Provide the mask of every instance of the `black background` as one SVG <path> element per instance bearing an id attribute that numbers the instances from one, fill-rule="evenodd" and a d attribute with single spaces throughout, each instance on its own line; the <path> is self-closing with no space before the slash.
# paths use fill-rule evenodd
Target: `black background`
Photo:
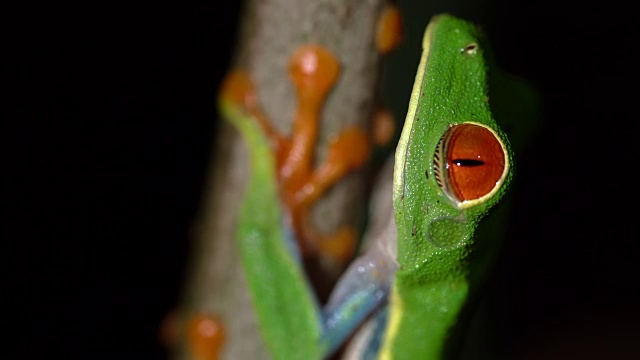
<path id="1" fill-rule="evenodd" d="M 10 127 L 5 134 L 5 202 L 9 211 L 2 239 L 8 254 L 9 315 L 19 321 L 4 329 L 20 336 L 16 344 L 26 357 L 37 355 L 160 358 L 165 355 L 156 338 L 160 318 L 178 302 L 188 251 L 187 228 L 196 212 L 215 125 L 215 92 L 230 60 L 239 8 L 231 2 L 165 3 L 135 2 L 125 5 L 56 5 L 22 7 L 9 24 L 6 73 L 9 95 L 2 121 Z M 545 116 L 533 147 L 521 159 L 510 240 L 498 265 L 496 309 L 501 320 L 500 331 L 510 358 L 581 358 L 630 358 L 639 337 L 638 257 L 636 168 L 637 164 L 638 30 L 632 11 L 610 3 L 562 5 L 551 1 L 516 5 L 506 1 L 494 1 L 493 27 L 489 28 L 497 57 L 506 68 L 531 80 L 541 92 Z"/>

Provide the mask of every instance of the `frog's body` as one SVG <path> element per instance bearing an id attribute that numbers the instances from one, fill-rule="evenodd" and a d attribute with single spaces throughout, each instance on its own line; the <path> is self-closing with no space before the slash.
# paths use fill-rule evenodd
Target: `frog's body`
<path id="1" fill-rule="evenodd" d="M 469 257 L 475 241 L 474 230 L 487 211 L 500 200 L 511 178 L 511 157 L 506 141 L 491 114 L 486 76 L 487 66 L 483 56 L 484 44 L 481 35 L 471 24 L 446 16 L 433 19 L 424 36 L 423 53 L 395 161 L 393 195 L 398 237 L 398 260 L 401 269 L 396 273 L 391 300 L 391 312 L 381 358 L 420 358 L 435 359 L 440 357 L 449 332 L 455 324 L 469 291 Z M 450 143 L 451 150 L 440 151 L 447 140 L 448 134 L 458 131 L 471 131 L 461 143 Z M 473 152 L 457 154 L 455 147 L 473 147 Z M 465 172 L 459 176 L 456 171 Z"/>
<path id="2" fill-rule="evenodd" d="M 366 251 L 352 263 L 337 285 L 328 303 L 322 310 L 313 298 L 296 254 L 286 243 L 278 203 L 281 176 L 276 173 L 277 156 L 269 148 L 269 134 L 244 101 L 248 95 L 232 86 L 224 88 L 221 104 L 223 111 L 241 131 L 251 149 L 253 171 L 250 188 L 240 217 L 238 234 L 243 262 L 263 334 L 274 358 L 299 359 L 320 359 L 328 356 L 344 344 L 365 320 L 369 324 L 360 330 L 367 335 L 354 337 L 361 344 L 348 350 L 355 357 L 390 359 L 441 359 L 465 303 L 486 270 L 493 255 L 482 257 L 483 261 L 474 260 L 473 249 L 481 244 L 486 254 L 496 254 L 500 235 L 483 230 L 481 239 L 476 230 L 489 210 L 501 199 L 512 177 L 512 156 L 509 143 L 493 118 L 489 101 L 485 44 L 481 33 L 471 24 L 447 15 L 434 17 L 425 31 L 422 56 L 401 138 L 396 151 L 392 190 L 387 188 L 388 200 L 393 195 L 393 213 L 389 205 L 384 225 Z M 343 169 L 350 169 L 362 163 L 362 154 L 356 154 L 357 159 L 343 160 Z M 309 94 L 308 81 L 298 81 L 298 94 Z M 337 152 L 332 160 L 340 160 Z M 348 139 L 361 139 L 359 135 Z"/>

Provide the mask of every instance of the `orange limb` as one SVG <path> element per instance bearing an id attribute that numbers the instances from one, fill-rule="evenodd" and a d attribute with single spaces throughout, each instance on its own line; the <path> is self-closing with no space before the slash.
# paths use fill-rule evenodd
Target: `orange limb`
<path id="1" fill-rule="evenodd" d="M 298 100 L 298 106 L 293 123 L 291 147 L 280 165 L 279 171 L 281 184 L 284 189 L 298 189 L 312 172 L 313 158 L 319 127 L 319 115 L 324 101 L 330 89 L 337 79 L 339 68 L 337 60 L 330 51 L 316 45 L 311 45 L 299 48 L 291 58 L 289 66 L 289 75 L 295 87 Z"/>
<path id="2" fill-rule="evenodd" d="M 346 262 L 355 252 L 357 239 L 357 235 L 354 229 L 347 227 L 339 229 L 336 233 L 329 235 L 323 235 L 315 231 L 313 227 L 309 225 L 308 217 L 310 212 L 311 204 L 317 200 L 326 190 L 349 172 L 361 167 L 368 158 L 370 150 L 369 141 L 364 131 L 358 128 L 348 128 L 330 143 L 327 157 L 325 161 L 309 178 L 302 187 L 295 192 L 291 206 L 294 220 L 294 227 L 299 227 L 299 231 L 306 238 L 312 239 L 320 252 L 342 263 Z"/>
<path id="3" fill-rule="evenodd" d="M 338 62 L 332 53 L 317 45 L 301 47 L 290 59 L 289 73 L 296 90 L 298 101 L 298 108 L 293 124 L 293 131 L 291 148 L 281 166 L 280 171 L 282 190 L 292 218 L 294 230 L 301 241 L 302 253 L 317 252 L 335 259 L 342 263 L 346 262 L 355 251 L 357 237 L 354 229 L 343 228 L 330 235 L 323 235 L 316 231 L 309 220 L 311 205 L 334 184 L 348 172 L 356 169 L 364 164 L 369 154 L 369 141 L 363 130 L 355 128 L 347 129 L 331 142 L 326 160 L 318 169 L 313 169 L 314 150 L 319 128 L 319 119 L 321 108 L 329 91 L 337 79 L 339 68 Z"/>
<path id="4" fill-rule="evenodd" d="M 206 314 L 195 315 L 189 322 L 187 329 L 187 337 L 189 350 L 194 359 L 199 360 L 217 360 L 220 351 L 224 341 L 224 334 L 221 322 L 214 316 Z"/>
<path id="5" fill-rule="evenodd" d="M 266 116 L 262 111 L 259 105 L 255 88 L 248 73 L 242 70 L 234 70 L 227 75 L 221 87 L 221 97 L 236 104 L 241 108 L 250 113 L 252 117 L 256 120 L 273 146 L 280 152 L 284 151 L 287 147 L 288 141 L 283 137 L 272 127 L 270 122 Z"/>
<path id="6" fill-rule="evenodd" d="M 388 3 L 382 11 L 378 19 L 375 39 L 377 50 L 382 54 L 388 54 L 396 48 L 402 40 L 403 36 L 402 25 L 402 18 L 401 13 L 397 6 L 389 4 Z"/>
<path id="7" fill-rule="evenodd" d="M 331 141 L 329 145 L 329 149 L 327 157 L 323 164 L 316 170 L 301 188 L 296 191 L 293 204 L 294 207 L 306 206 L 315 201 L 332 185 L 338 180 L 349 172 L 354 170 L 363 165 L 368 158 L 370 145 L 366 135 L 363 130 L 355 127 L 351 127 L 346 129 L 336 138 Z"/>
<path id="8" fill-rule="evenodd" d="M 226 79 L 222 89 L 222 96 L 243 107 L 257 120 L 274 146 L 277 160 L 277 170 L 281 196 L 291 218 L 292 226 L 302 252 L 304 256 L 317 255 L 328 256 L 342 263 L 349 259 L 354 252 L 357 239 L 355 229 L 343 228 L 331 235 L 323 235 L 316 231 L 309 220 L 309 216 L 312 206 L 326 191 L 330 187 L 349 172 L 363 165 L 368 158 L 370 150 L 370 142 L 363 129 L 349 128 L 330 142 L 327 158 L 318 169 L 314 169 L 314 157 L 319 128 L 320 113 L 326 97 L 338 78 L 340 64 L 331 52 L 318 45 L 308 45 L 300 48 L 292 55 L 289 66 L 289 74 L 296 90 L 298 104 L 292 126 L 292 134 L 290 138 L 283 137 L 272 128 L 268 120 L 259 107 L 255 90 L 247 73 L 240 71 L 232 72 Z"/>

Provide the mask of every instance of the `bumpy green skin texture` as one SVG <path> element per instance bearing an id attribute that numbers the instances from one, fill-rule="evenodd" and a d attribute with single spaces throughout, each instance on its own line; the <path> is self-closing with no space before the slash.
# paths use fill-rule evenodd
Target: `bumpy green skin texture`
<path id="1" fill-rule="evenodd" d="M 251 165 L 251 175 L 239 215 L 236 236 L 239 246 L 243 266 L 263 337 L 274 359 L 320 359 L 320 323 L 317 312 L 301 268 L 295 261 L 286 246 L 282 226 L 282 217 L 277 189 L 275 169 L 275 159 L 269 143 L 255 120 L 245 114 L 233 104 L 222 100 L 219 105 L 224 117 L 238 128 L 249 149 Z"/>
<path id="2" fill-rule="evenodd" d="M 500 135 L 508 150 L 509 144 L 493 119 L 488 101 L 487 67 L 483 53 L 484 42 L 481 35 L 473 25 L 447 15 L 441 15 L 432 20 L 425 35 L 429 40 L 430 47 L 424 50 L 427 56 L 421 81 L 417 74 L 416 98 L 412 99 L 415 112 L 411 118 L 409 112 L 398 149 L 394 179 L 394 205 L 398 234 L 398 259 L 400 266 L 394 285 L 392 310 L 401 308 L 395 336 L 388 337 L 391 359 L 442 359 L 444 352 L 445 344 L 469 293 L 469 256 L 475 241 L 496 241 L 497 239 L 476 239 L 474 232 L 480 221 L 490 208 L 498 202 L 506 190 L 511 178 L 510 172 L 497 193 L 483 202 L 461 210 L 443 192 L 436 182 L 433 165 L 434 154 L 438 141 L 451 125 L 470 122 L 486 125 Z M 463 51 L 469 44 L 478 44 L 477 51 L 470 53 Z M 509 150 L 509 164 L 512 157 Z"/>

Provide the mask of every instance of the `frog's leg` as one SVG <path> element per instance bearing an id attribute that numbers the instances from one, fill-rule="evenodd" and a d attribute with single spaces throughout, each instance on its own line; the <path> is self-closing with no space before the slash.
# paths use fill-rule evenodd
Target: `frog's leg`
<path id="1" fill-rule="evenodd" d="M 204 313 L 196 314 L 187 321 L 175 310 L 173 310 L 166 314 L 162 321 L 160 331 L 161 341 L 169 352 L 177 345 L 181 337 L 186 337 L 186 345 L 189 353 L 192 358 L 198 360 L 215 360 L 219 358 L 219 355 L 224 343 L 225 336 L 223 326 L 220 320 L 214 315 Z"/>
<path id="2" fill-rule="evenodd" d="M 223 328 L 219 320 L 214 316 L 207 314 L 199 314 L 190 319 L 187 328 L 188 347 L 192 357 L 198 360 L 217 360 L 219 353 L 224 341 L 224 335 Z"/>
<path id="3" fill-rule="evenodd" d="M 324 194 L 326 190 L 349 172 L 363 165 L 368 158 L 370 147 L 368 136 L 361 128 L 349 127 L 330 141 L 327 157 L 317 169 L 313 169 L 313 160 L 319 127 L 319 119 L 322 106 L 329 91 L 337 79 L 339 68 L 338 62 L 331 52 L 319 46 L 309 45 L 301 48 L 292 56 L 289 68 L 289 74 L 295 87 L 298 100 L 298 106 L 294 120 L 291 147 L 280 167 L 281 184 L 286 204 L 290 210 L 294 230 L 301 241 L 303 252 L 317 252 L 344 263 L 353 255 L 357 239 L 355 230 L 350 227 L 344 227 L 329 235 L 322 234 L 314 229 L 309 217 L 313 203 Z"/>
<path id="4" fill-rule="evenodd" d="M 348 128 L 330 141 L 327 158 L 316 170 L 314 166 L 314 157 L 319 128 L 319 118 L 326 97 L 337 79 L 339 71 L 338 61 L 331 52 L 317 45 L 308 45 L 302 47 L 292 55 L 288 72 L 295 87 L 298 104 L 293 124 L 291 138 L 286 138 L 277 132 L 260 108 L 254 87 L 247 73 L 240 71 L 233 71 L 227 78 L 223 87 L 223 95 L 248 111 L 261 127 L 273 146 L 276 154 L 277 171 L 281 196 L 286 207 L 291 224 L 303 256 L 316 255 L 327 256 L 343 263 L 352 257 L 357 239 L 355 230 L 349 227 L 341 228 L 335 234 L 325 235 L 315 230 L 310 221 L 309 215 L 313 205 L 329 188 L 349 172 L 363 165 L 368 158 L 370 147 L 370 142 L 364 130 L 353 127 Z"/>
<path id="5" fill-rule="evenodd" d="M 260 126 L 276 151 L 276 155 L 289 149 L 290 145 L 290 141 L 277 132 L 272 126 L 266 115 L 262 112 L 253 83 L 250 78 L 249 74 L 245 71 L 237 69 L 228 73 L 221 88 L 221 96 L 236 104 L 240 108 L 248 112 L 251 116 Z"/>

